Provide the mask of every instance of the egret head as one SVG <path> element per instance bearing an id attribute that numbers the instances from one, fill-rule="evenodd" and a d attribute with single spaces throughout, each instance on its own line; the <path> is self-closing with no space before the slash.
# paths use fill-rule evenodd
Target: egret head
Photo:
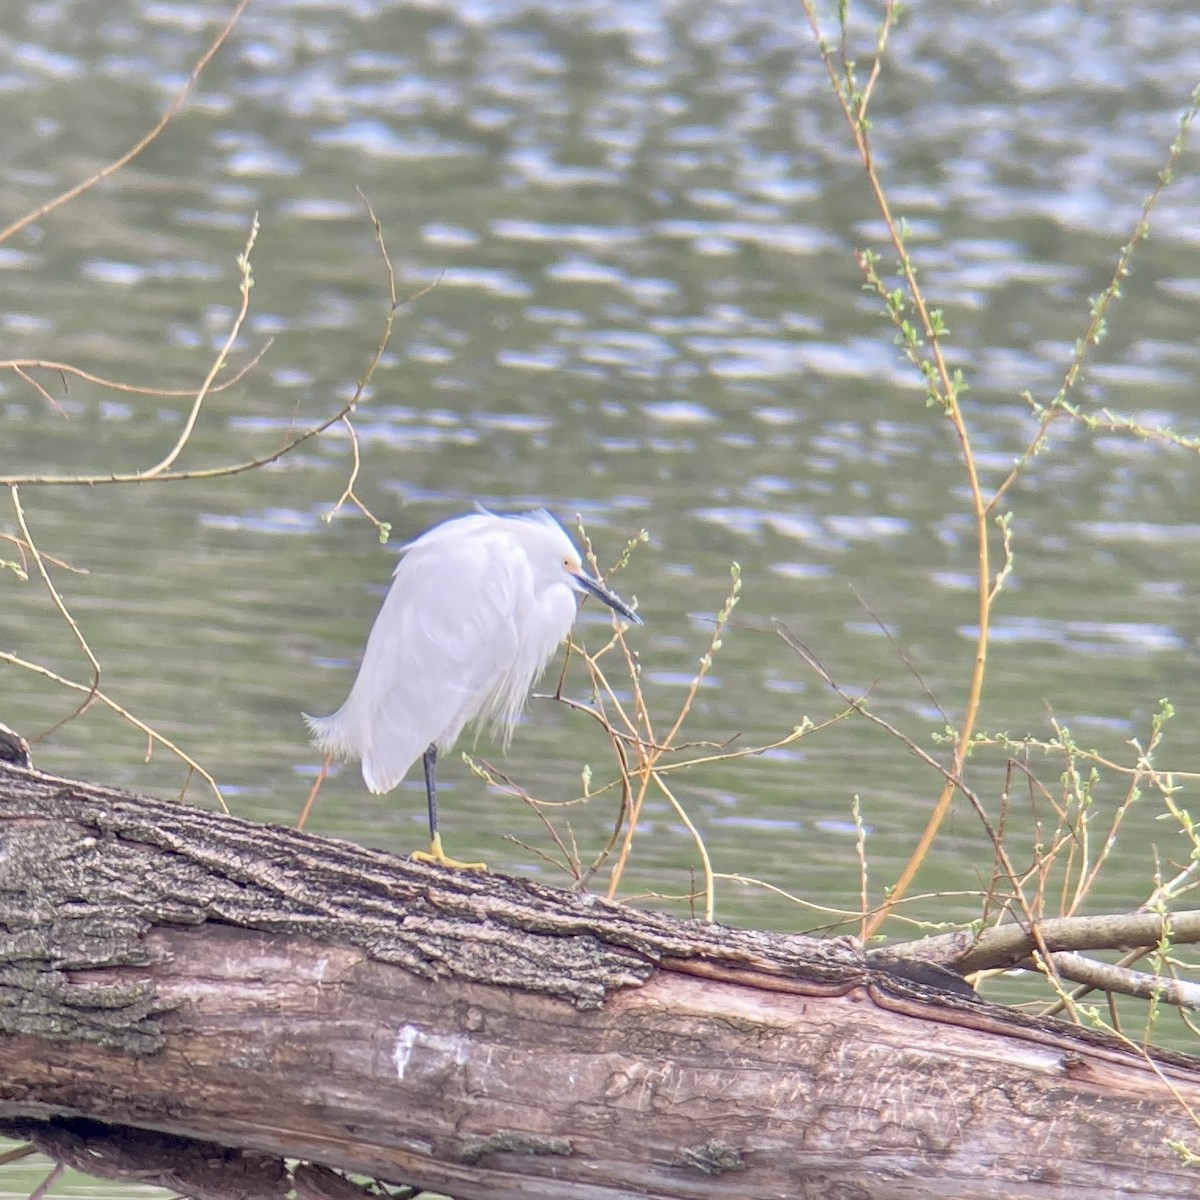
<path id="1" fill-rule="evenodd" d="M 531 562 L 539 573 L 549 567 L 551 574 L 549 578 L 543 576 L 543 583 L 564 582 L 570 590 L 578 594 L 593 596 L 630 623 L 641 625 L 643 621 L 628 605 L 585 569 L 578 550 L 560 523 L 546 511 L 540 509 L 517 515 L 526 537 L 536 539 L 539 545 L 538 553 L 531 555 Z"/>
<path id="2" fill-rule="evenodd" d="M 572 547 L 572 552 L 563 558 L 563 568 L 568 585 L 576 592 L 595 597 L 627 621 L 639 625 L 643 623 L 637 613 L 598 580 L 585 571 L 578 555 Z"/>

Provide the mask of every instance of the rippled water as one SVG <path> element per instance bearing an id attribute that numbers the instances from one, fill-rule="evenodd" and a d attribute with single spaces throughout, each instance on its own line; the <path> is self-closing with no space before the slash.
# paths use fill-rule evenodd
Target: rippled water
<path id="1" fill-rule="evenodd" d="M 235 259 L 258 212 L 252 307 L 238 355 L 276 341 L 246 381 L 210 399 L 184 464 L 199 467 L 263 452 L 350 396 L 381 335 L 387 279 L 357 187 L 379 216 L 402 296 L 437 285 L 399 315 L 390 347 L 357 416 L 363 501 L 394 526 L 393 544 L 472 504 L 546 503 L 566 520 L 581 512 L 606 563 L 643 526 L 651 535 L 618 582 L 648 619 L 632 637 L 661 729 L 682 699 L 738 561 L 744 595 L 688 729 L 694 738 L 765 742 L 842 706 L 771 632 L 776 617 L 920 743 L 962 711 L 975 631 L 972 535 L 958 452 L 862 283 L 852 249 L 885 246 L 884 231 L 796 5 L 425 3 L 408 7 L 256 1 L 178 122 L 122 174 L 0 247 L 5 355 L 61 359 L 131 383 L 189 389 L 202 377 L 238 303 Z M 1182 104 L 1200 76 L 1200 13 L 1187 3 L 1109 3 L 1086 6 L 924 4 L 897 29 L 872 113 L 875 155 L 932 301 L 944 309 L 985 483 L 1001 480 L 1033 429 L 1022 391 L 1049 400 L 1163 161 Z M 91 572 L 58 577 L 117 698 L 211 768 L 239 812 L 282 821 L 295 816 L 316 763 L 297 714 L 339 703 L 393 561 L 362 519 L 323 520 L 349 475 L 349 439 L 334 429 L 273 468 L 221 481 L 130 489 L 24 490 L 30 522 L 44 549 Z M 1115 755 L 1165 694 L 1177 702 L 1173 763 L 1196 764 L 1196 593 L 1200 588 L 1195 455 L 1141 440 L 1062 429 L 1012 494 L 1016 569 L 998 609 L 983 727 L 1044 734 L 1051 712 Z M 92 5 L 49 0 L 0 15 L 0 165 L 6 217 L 19 214 L 114 157 L 145 130 L 183 80 L 224 10 L 200 4 Z M 787 749 L 675 778 L 719 865 L 817 900 L 857 904 L 852 798 L 861 797 L 876 889 L 904 860 L 941 780 L 880 731 L 849 721 Z M 1077 399 L 1190 432 L 1197 428 L 1200 193 L 1190 152 L 1162 205 Z M 58 411 L 11 373 L 0 378 L 0 470 L 136 470 L 170 446 L 188 401 L 113 393 L 41 372 Z M 539 797 L 574 797 L 584 760 L 603 772 L 607 746 L 584 721 L 536 702 L 507 759 L 479 748 Z M 503 834 L 545 845 L 537 819 L 450 764 L 444 817 L 451 850 L 521 872 L 547 868 Z M 139 737 L 100 712 L 64 728 L 37 749 L 43 767 L 156 790 L 178 788 L 182 774 L 161 752 L 144 768 Z M 417 783 L 377 802 L 348 770 L 328 786 L 314 827 L 405 850 L 422 839 L 423 803 Z M 87 674 L 73 641 L 36 590 L 4 574 L 0 642 L 79 679 Z M 685 892 L 697 859 L 669 808 L 652 807 L 629 885 Z M 66 713 L 72 698 L 37 678 L 6 668 L 2 717 L 32 733 Z M 1187 849 L 1148 813 L 1106 901 L 1133 904 L 1145 894 L 1153 850 L 1182 859 Z M 957 816 L 923 885 L 975 889 L 981 839 L 969 815 Z M 805 928 L 817 919 L 761 892 L 723 886 L 719 911 L 726 919 Z M 613 812 L 599 801 L 571 817 L 585 846 L 602 840 Z M 975 784 L 996 799 L 1003 760 L 981 756 Z M 604 622 L 585 613 L 584 636 L 601 638 Z"/>
<path id="2" fill-rule="evenodd" d="M 885 247 L 885 233 L 795 4 L 300 3 L 256 0 L 182 115 L 129 169 L 0 247 L 3 356 L 52 358 L 147 387 L 195 388 L 238 305 L 235 259 L 259 213 L 251 312 L 237 357 L 276 340 L 247 380 L 210 398 L 183 464 L 195 467 L 261 454 L 350 396 L 378 341 L 386 309 L 386 275 L 356 187 L 378 213 L 403 296 L 437 285 L 398 315 L 394 338 L 355 421 L 362 451 L 361 498 L 394 527 L 393 544 L 476 501 L 582 513 L 605 563 L 643 526 L 651 535 L 618 582 L 648 619 L 633 635 L 660 730 L 683 698 L 738 561 L 744 595 L 687 730 L 693 738 L 761 744 L 842 707 L 771 631 L 779 618 L 851 689 L 871 688 L 877 710 L 938 754 L 930 735 L 962 712 L 975 631 L 972 537 L 959 455 L 862 283 L 851 250 Z M 895 34 L 873 109 L 873 150 L 932 302 L 944 309 L 985 484 L 1001 480 L 1033 431 L 1023 392 L 1049 400 L 1164 159 L 1181 106 L 1200 76 L 1200 12 L 1193 3 L 963 4 L 916 5 Z M 82 490 L 25 488 L 24 505 L 42 548 L 91 573 L 55 575 L 105 669 L 103 687 L 213 770 L 237 812 L 290 821 L 316 768 L 298 713 L 339 703 L 393 562 L 363 519 L 322 520 L 349 477 L 349 439 L 334 429 L 269 470 L 204 483 Z M 1124 758 L 1162 695 L 1177 702 L 1169 762 L 1195 768 L 1200 515 L 1195 454 L 1138 439 L 1062 428 L 1011 495 L 1016 568 L 997 609 L 982 726 L 1021 736 L 1065 720 L 1083 742 Z M 11 219 L 112 159 L 140 136 L 183 81 L 226 10 L 219 5 L 45 0 L 0 12 L 0 206 Z M 848 720 L 792 747 L 674 777 L 677 793 L 705 834 L 718 870 L 755 875 L 810 900 L 855 907 L 859 890 L 851 800 L 860 796 L 875 892 L 895 877 L 941 780 L 879 730 Z M 1187 432 L 1197 431 L 1200 186 L 1186 154 L 1076 399 Z M 173 440 L 189 401 L 114 392 L 40 371 L 54 406 L 11 372 L 0 376 L 0 471 L 132 471 L 159 459 Z M 534 850 L 548 844 L 533 814 L 448 764 L 444 824 L 451 851 L 511 870 L 551 874 Z M 169 793 L 182 771 L 112 717 L 96 710 L 36 747 L 44 768 Z M 479 749 L 541 798 L 574 797 L 584 761 L 605 772 L 607 746 L 586 721 L 538 701 L 505 760 Z M 423 799 L 415 782 L 379 802 L 347 770 L 328 784 L 313 827 L 403 850 L 422 841 Z M 79 649 L 37 589 L 0 572 L 0 646 L 86 680 Z M 1156 859 L 1186 859 L 1187 847 L 1148 809 L 1130 822 L 1100 905 L 1138 903 Z M 698 862 L 674 815 L 652 804 L 627 886 L 684 893 Z M 990 868 L 973 816 L 956 815 L 919 887 L 973 890 Z M 74 697 L 29 674 L 4 667 L 0 717 L 32 734 L 68 713 Z M 821 920 L 762 890 L 722 884 L 720 917 L 792 929 Z M 614 817 L 606 799 L 570 813 L 582 846 L 599 845 Z M 971 779 L 998 806 L 1004 759 L 981 753 Z M 1098 789 L 1098 828 L 1123 793 L 1112 780 Z M 605 624 L 587 612 L 580 627 L 594 645 Z"/>

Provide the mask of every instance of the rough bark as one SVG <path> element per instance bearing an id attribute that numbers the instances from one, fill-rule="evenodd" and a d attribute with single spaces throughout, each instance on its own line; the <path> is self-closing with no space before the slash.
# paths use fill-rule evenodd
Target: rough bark
<path id="1" fill-rule="evenodd" d="M 871 965 L 853 945 L 684 922 L 521 880 L 440 870 L 368 849 L 0 764 L 0 1126 L 98 1174 L 158 1180 L 198 1196 L 340 1196 L 348 1185 L 324 1167 L 447 1191 L 464 1200 L 615 1200 L 622 1197 L 959 1198 L 1200 1195 L 1200 1179 L 1166 1143 L 1200 1141 L 1184 1103 L 1200 1111 L 1200 1073 L 1194 1060 L 1164 1054 L 1148 1059 L 1098 1035 L 1035 1020 Z M 290 1178 L 282 1158 L 318 1164 Z"/>

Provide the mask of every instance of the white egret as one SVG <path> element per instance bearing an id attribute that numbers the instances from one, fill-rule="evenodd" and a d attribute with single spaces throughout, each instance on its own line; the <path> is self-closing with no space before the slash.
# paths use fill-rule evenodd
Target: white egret
<path id="1" fill-rule="evenodd" d="M 369 635 L 359 673 L 344 704 L 329 717 L 304 716 L 317 745 L 327 752 L 326 767 L 333 756 L 361 760 L 363 779 L 371 793 L 386 793 L 398 785 L 418 758 L 423 758 L 431 842 L 430 851 L 413 856 L 443 865 L 483 867 L 446 858 L 438 829 L 435 772 L 437 753 L 450 749 L 468 722 L 490 723 L 506 747 L 531 688 L 573 625 L 581 596 L 593 595 L 629 623 L 642 624 L 636 613 L 583 568 L 579 553 L 562 526 L 542 508 L 508 516 L 481 510 L 443 522 L 404 547 L 393 581 Z"/>

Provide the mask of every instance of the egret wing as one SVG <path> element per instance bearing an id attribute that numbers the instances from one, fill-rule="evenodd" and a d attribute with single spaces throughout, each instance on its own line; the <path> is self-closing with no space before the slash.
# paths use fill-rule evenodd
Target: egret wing
<path id="1" fill-rule="evenodd" d="M 530 590 L 526 560 L 506 552 L 506 537 L 464 528 L 462 537 L 418 539 L 401 559 L 388 594 L 370 633 L 361 669 L 345 708 L 352 708 L 360 740 L 364 779 L 371 791 L 384 792 L 395 786 L 431 743 L 448 749 L 467 722 L 489 706 L 498 682 L 509 674 L 518 649 L 517 615 L 522 606 L 522 589 Z"/>

